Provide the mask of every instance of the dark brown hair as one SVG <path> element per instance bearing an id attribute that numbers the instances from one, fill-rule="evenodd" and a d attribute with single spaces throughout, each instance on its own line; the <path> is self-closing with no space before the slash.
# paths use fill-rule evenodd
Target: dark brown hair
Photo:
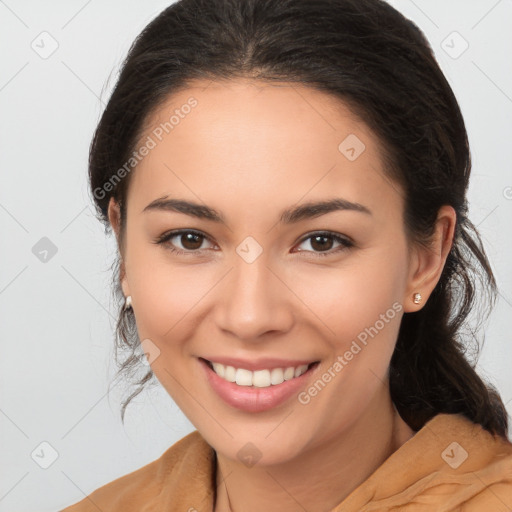
<path id="1" fill-rule="evenodd" d="M 508 415 L 496 388 L 483 382 L 465 355 L 478 339 L 467 318 L 476 305 L 476 294 L 487 296 L 488 313 L 496 297 L 496 283 L 478 233 L 468 217 L 466 195 L 471 165 L 467 133 L 458 103 L 434 56 L 428 41 L 416 25 L 382 0 L 181 0 L 167 8 L 143 30 L 131 47 L 91 143 L 89 165 L 90 185 L 99 217 L 109 232 L 107 208 L 111 196 L 121 205 L 121 255 L 126 221 L 126 196 L 132 172 L 120 179 L 118 171 L 132 156 L 149 116 L 170 96 L 195 79 L 226 80 L 241 77 L 302 84 L 328 93 L 346 103 L 374 132 L 381 142 L 388 176 L 403 187 L 405 195 L 405 227 L 411 242 L 428 244 L 440 206 L 451 205 L 457 213 L 455 240 L 439 281 L 424 307 L 418 312 L 404 314 L 389 371 L 391 397 L 402 418 L 416 431 L 437 413 L 459 413 L 493 433 L 507 437 Z M 120 307 L 116 344 L 119 353 L 128 354 L 120 364 L 119 375 L 141 367 L 137 353 L 140 341 L 131 309 L 125 315 Z M 135 390 L 122 405 L 122 419 L 128 403 L 154 375 L 146 366 Z M 123 300 L 117 259 L 114 275 L 114 291 L 120 304 Z"/>

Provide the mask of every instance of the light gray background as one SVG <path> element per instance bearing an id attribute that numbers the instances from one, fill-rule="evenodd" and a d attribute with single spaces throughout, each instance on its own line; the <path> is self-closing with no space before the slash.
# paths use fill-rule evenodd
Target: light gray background
<path id="1" fill-rule="evenodd" d="M 0 189 L 0 319 L 2 334 L 0 365 L 0 431 L 2 435 L 0 475 L 0 512 L 55 511 L 78 501 L 93 490 L 158 458 L 170 445 L 194 429 L 160 386 L 140 395 L 128 409 L 124 428 L 119 417 L 121 384 L 108 391 L 115 369 L 113 359 L 113 333 L 115 322 L 110 297 L 110 266 L 115 251 L 114 239 L 107 239 L 93 212 L 86 189 L 88 147 L 94 129 L 114 83 L 119 66 L 136 34 L 171 2 L 159 0 L 141 2 L 85 0 L 42 2 L 31 0 L 0 0 L 0 156 L 1 160 Z M 512 78 L 510 52 L 512 45 L 512 3 L 508 0 L 396 0 L 391 3 L 420 26 L 428 37 L 460 103 L 468 127 L 474 166 L 470 191 L 470 217 L 480 229 L 500 287 L 501 297 L 486 327 L 486 341 L 479 364 L 480 372 L 498 387 L 510 413 L 512 409 L 512 349 L 509 320 L 512 313 L 512 171 Z M 45 236 L 58 248 L 56 254 L 43 264 L 31 250 Z M 59 456 L 47 470 L 38 465 L 51 457 L 51 449 L 41 443 L 48 442 Z M 43 59 L 39 53 L 50 51 L 54 39 L 59 45 L 53 54 Z M 465 39 L 470 46 L 459 57 Z"/>

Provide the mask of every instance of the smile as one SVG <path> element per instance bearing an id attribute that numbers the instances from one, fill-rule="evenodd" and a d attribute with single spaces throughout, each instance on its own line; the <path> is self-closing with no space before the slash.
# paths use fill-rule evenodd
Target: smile
<path id="1" fill-rule="evenodd" d="M 281 384 L 285 381 L 291 380 L 299 377 L 307 371 L 309 367 L 316 363 L 305 364 L 297 366 L 292 366 L 280 368 L 264 369 L 253 371 L 243 368 L 236 368 L 232 366 L 216 362 L 206 361 L 217 375 L 228 382 L 235 383 L 239 386 L 252 386 L 262 388 L 273 386 Z"/>
<path id="2" fill-rule="evenodd" d="M 223 362 L 208 360 L 199 356 L 198 360 L 211 389 L 228 405 L 236 409 L 252 413 L 257 413 L 267 411 L 285 403 L 289 403 L 290 399 L 308 385 L 318 371 L 320 362 L 316 361 L 307 364 L 303 361 L 296 361 L 270 360 L 255 362 L 241 361 L 226 357 Z M 242 367 L 252 365 L 252 369 Z"/>

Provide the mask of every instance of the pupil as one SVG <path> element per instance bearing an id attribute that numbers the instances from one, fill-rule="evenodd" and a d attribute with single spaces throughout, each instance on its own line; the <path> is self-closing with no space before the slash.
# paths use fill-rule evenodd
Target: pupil
<path id="1" fill-rule="evenodd" d="M 189 233 L 182 235 L 182 242 L 185 247 L 191 250 L 198 249 L 201 245 L 201 235 Z M 313 237 L 312 242 L 312 247 L 318 250 L 324 250 L 329 249 L 332 244 L 332 239 L 329 244 L 330 237 L 322 235 L 318 235 Z M 185 239 L 185 243 L 183 242 L 183 238 Z"/>
<path id="2" fill-rule="evenodd" d="M 201 245 L 201 239 L 200 241 L 201 236 L 196 234 L 189 233 L 181 236 L 185 238 L 185 243 L 183 243 L 183 239 L 182 238 L 182 243 L 187 249 L 191 249 L 191 250 L 199 248 Z M 196 239 L 196 243 L 194 246 L 194 239 Z M 191 243 L 192 247 L 186 245 L 189 244 Z"/>
<path id="3" fill-rule="evenodd" d="M 318 247 L 315 247 L 315 244 L 317 240 L 325 240 L 323 241 L 329 240 L 330 237 L 322 235 L 316 235 L 318 236 L 314 236 L 312 240 L 312 247 L 316 249 L 323 250 L 328 249 L 331 247 L 326 247 L 326 244 L 324 243 L 320 243 Z M 327 245 L 331 245 L 332 243 L 331 241 L 331 244 L 327 244 Z"/>

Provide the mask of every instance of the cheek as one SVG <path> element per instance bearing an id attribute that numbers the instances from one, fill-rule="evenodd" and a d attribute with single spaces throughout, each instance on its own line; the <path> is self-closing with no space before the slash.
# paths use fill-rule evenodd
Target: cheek
<path id="1" fill-rule="evenodd" d="M 322 322 L 329 337 L 343 344 L 349 343 L 361 333 L 361 338 L 364 338 L 364 332 L 376 324 L 380 331 L 388 331 L 391 338 L 396 339 L 396 334 L 401 315 L 397 314 L 402 310 L 401 302 L 406 279 L 405 274 L 406 270 L 404 253 L 397 250 L 388 249 L 387 251 L 369 251 L 365 254 L 355 255 L 346 266 L 316 272 L 306 279 L 297 279 L 296 284 L 302 288 L 297 295 L 307 297 L 307 303 L 310 308 Z"/>
<path id="2" fill-rule="evenodd" d="M 399 253 L 388 251 L 385 258 L 383 254 L 370 254 L 352 265 L 350 269 L 338 270 L 319 282 L 316 294 L 310 295 L 311 307 L 329 328 L 327 332 L 325 350 L 331 353 L 325 359 L 323 374 L 318 377 L 321 382 L 305 390 L 300 403 L 312 403 L 326 415 L 334 430 L 347 418 L 357 416 L 357 411 L 363 410 L 386 381 L 386 377 L 397 337 L 403 312 L 401 301 L 404 281 L 403 259 Z M 317 319 L 313 328 L 321 324 Z M 328 390 L 320 392 L 324 387 Z"/>
<path id="3" fill-rule="evenodd" d="M 303 310 L 300 322 L 314 323 L 319 331 L 342 348 L 359 336 L 364 339 L 364 333 L 385 315 L 386 324 L 381 337 L 388 334 L 392 337 L 398 326 L 387 328 L 399 323 L 399 318 L 390 318 L 396 311 L 392 305 L 401 300 L 405 283 L 406 261 L 405 246 L 396 238 L 395 243 L 359 251 L 336 266 L 321 266 L 305 263 L 288 271 L 283 269 L 282 276 L 294 293 L 283 297 L 283 301 L 289 301 L 289 306 Z M 135 309 L 140 340 L 149 337 L 163 341 L 186 339 L 188 330 L 198 326 L 201 319 L 196 317 L 206 315 L 205 305 L 209 302 L 207 295 L 215 292 L 214 288 L 222 279 L 228 269 L 216 265 L 188 263 L 185 258 L 181 263 L 176 263 L 163 247 L 156 247 L 143 239 L 131 244 L 127 265 L 131 293 L 136 297 Z"/>
<path id="4" fill-rule="evenodd" d="M 202 297 L 206 296 L 213 286 L 207 276 L 203 279 L 189 270 L 181 272 L 169 269 L 167 273 L 162 271 L 156 267 L 144 274 L 140 274 L 132 287 L 137 297 L 137 303 L 133 305 L 136 312 L 137 324 L 140 336 L 149 336 L 158 337 L 161 341 L 173 339 L 173 331 L 180 334 L 180 338 L 183 337 L 183 331 L 188 322 L 188 318 L 200 302 Z"/>
<path id="5" fill-rule="evenodd" d="M 181 265 L 172 262 L 164 248 L 156 247 L 145 242 L 146 248 L 142 243 L 138 246 L 134 244 L 127 260 L 126 270 L 129 277 L 130 292 L 134 297 L 134 308 L 136 315 L 138 332 L 141 339 L 146 337 L 157 338 L 162 341 L 166 338 L 172 339 L 174 330 L 182 331 L 192 311 L 208 293 L 215 283 L 212 268 L 202 265 L 194 265 L 185 263 Z"/>

